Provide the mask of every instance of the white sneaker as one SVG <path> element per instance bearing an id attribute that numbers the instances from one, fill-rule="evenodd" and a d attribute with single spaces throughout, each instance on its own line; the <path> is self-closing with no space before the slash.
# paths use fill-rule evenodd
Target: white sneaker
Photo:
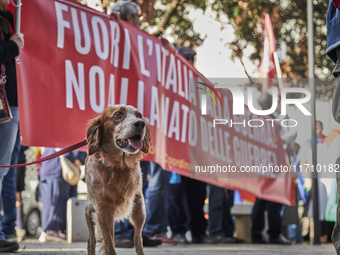
<path id="1" fill-rule="evenodd" d="M 43 233 L 42 231 L 39 237 L 39 242 L 44 243 L 46 242 L 46 234 L 43 230 Z"/>
<path id="2" fill-rule="evenodd" d="M 59 242 L 66 241 L 66 235 L 63 234 L 63 233 L 56 231 L 47 230 L 45 233 L 45 240 L 51 242 Z"/>

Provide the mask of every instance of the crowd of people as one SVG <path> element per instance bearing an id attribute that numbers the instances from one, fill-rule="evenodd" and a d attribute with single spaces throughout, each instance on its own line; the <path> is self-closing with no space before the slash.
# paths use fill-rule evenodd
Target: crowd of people
<path id="1" fill-rule="evenodd" d="M 241 243 L 245 241 L 235 236 L 234 220 L 231 211 L 234 201 L 234 191 L 215 186 L 174 173 L 166 172 L 155 162 L 142 161 L 141 166 L 143 177 L 147 216 L 143 233 L 143 246 L 156 246 L 162 244 L 174 244 L 205 243 L 209 244 L 226 243 Z M 0 124 L 0 165 L 12 165 L 18 162 L 25 162 L 25 147 L 21 147 L 20 140 L 15 59 L 24 45 L 24 38 L 22 33 L 13 33 L 13 15 L 3 7 L 9 4 L 9 0 L 0 0 L 0 64 L 5 67 L 7 79 L 6 87 L 8 99 L 13 118 L 11 122 Z M 66 203 L 69 198 L 77 196 L 77 185 L 71 185 L 63 179 L 60 160 L 58 157 L 43 163 L 40 170 L 40 182 L 39 186 L 43 206 L 41 230 L 39 242 L 66 241 Z M 24 189 L 25 169 L 7 168 L 0 168 L 0 186 L 3 216 L 0 222 L 0 252 L 12 252 L 19 249 L 18 241 L 23 240 L 25 235 L 23 208 L 21 193 Z M 291 244 L 289 240 L 281 234 L 282 223 L 282 205 L 277 203 L 257 198 L 253 207 L 251 236 L 254 243 Z M 140 7 L 136 3 L 125 1 L 118 1 L 111 10 L 117 22 L 121 19 L 139 28 L 141 13 Z M 122 222 L 117 222 L 115 226 L 115 246 L 128 248 L 133 246 L 133 228 L 128 219 Z M 340 33 L 335 34 L 330 32 L 329 37 L 328 53 L 332 60 L 337 63 L 333 73 L 339 83 L 339 51 Z M 287 150 L 293 148 L 296 135 L 295 130 L 280 126 L 280 134 Z M 327 26 L 333 31 L 339 30 L 340 26 L 333 25 L 331 20 L 335 19 L 339 20 L 340 11 L 330 2 Z M 177 49 L 193 66 L 196 53 L 191 48 L 182 46 Z M 262 109 L 269 109 L 272 104 L 272 96 L 268 93 L 262 93 L 259 102 Z M 336 221 L 333 237 L 337 251 L 340 252 L 339 221 Z M 79 168 L 82 163 L 77 152 L 72 152 L 64 155 Z M 291 162 L 302 160 L 305 148 L 301 148 L 300 153 L 289 154 Z M 265 224 L 265 211 L 268 212 L 268 229 L 269 241 L 265 240 L 262 235 Z M 324 138 L 322 131 L 322 122 L 317 122 L 319 142 Z M 203 209 L 207 197 L 209 201 L 209 216 L 207 220 Z M 42 156 L 47 156 L 55 152 L 55 148 L 46 148 Z M 279 106 L 271 117 L 276 118 L 282 118 Z M 169 43 L 166 39 L 160 38 L 165 48 Z M 186 234 L 190 229 L 191 237 L 189 241 Z M 339 103 L 336 99 L 333 107 L 338 107 Z M 171 229 L 171 236 L 166 235 Z M 338 115 L 335 109 L 335 117 Z"/>

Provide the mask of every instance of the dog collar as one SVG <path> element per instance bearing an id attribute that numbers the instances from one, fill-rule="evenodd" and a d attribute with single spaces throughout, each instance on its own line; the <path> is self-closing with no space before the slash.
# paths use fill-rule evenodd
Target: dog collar
<path id="1" fill-rule="evenodd" d="M 107 157 L 106 156 L 103 152 L 102 150 L 101 153 L 101 154 L 103 158 L 107 161 L 108 161 Z M 123 165 L 125 165 L 124 162 L 125 156 L 125 152 L 123 152 Z M 117 165 L 119 166 L 121 164 L 118 163 Z"/>
<path id="2" fill-rule="evenodd" d="M 101 154 L 104 159 L 107 160 L 107 158 L 105 154 L 101 151 Z"/>

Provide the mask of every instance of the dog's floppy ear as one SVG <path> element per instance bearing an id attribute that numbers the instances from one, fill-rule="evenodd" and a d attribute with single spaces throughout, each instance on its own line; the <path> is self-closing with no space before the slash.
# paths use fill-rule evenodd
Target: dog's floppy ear
<path id="1" fill-rule="evenodd" d="M 151 135 L 150 130 L 148 126 L 149 125 L 145 125 L 146 131 L 145 138 L 144 136 L 143 143 L 143 147 L 141 149 L 142 152 L 146 154 L 148 154 L 149 148 L 149 147 L 151 144 Z"/>
<path id="2" fill-rule="evenodd" d="M 87 139 L 88 147 L 88 155 L 91 155 L 95 153 L 95 152 L 99 150 L 99 147 L 101 139 L 101 128 L 102 124 L 101 117 L 97 117 L 91 121 L 87 129 L 86 135 Z"/>

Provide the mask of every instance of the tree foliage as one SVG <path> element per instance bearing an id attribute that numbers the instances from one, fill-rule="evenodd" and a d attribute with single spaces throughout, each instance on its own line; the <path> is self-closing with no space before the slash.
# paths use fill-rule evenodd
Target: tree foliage
<path id="1" fill-rule="evenodd" d="M 257 63 L 259 63 L 263 41 L 265 14 L 270 14 L 275 36 L 277 41 L 277 47 L 280 58 L 283 78 L 304 78 L 308 77 L 307 18 L 307 0 L 298 1 L 284 0 L 279 1 L 271 0 L 251 0 L 247 1 L 239 0 L 226 1 L 222 0 L 214 0 L 212 6 L 213 10 L 217 12 L 217 19 L 220 20 L 220 15 L 225 14 L 229 17 L 225 25 L 230 24 L 235 28 L 235 38 L 229 45 L 232 50 L 232 59 L 238 58 L 242 60 L 244 49 L 250 45 L 255 48 L 254 52 L 250 55 L 250 59 Z M 314 28 L 314 48 L 315 60 L 314 73 L 317 78 L 326 79 L 331 78 L 332 63 L 325 53 L 327 41 L 326 34 L 326 18 L 328 6 L 328 1 L 320 0 L 313 0 L 314 10 L 313 18 Z M 317 95 L 322 98 L 327 99 L 331 96 L 335 85 L 327 83 L 327 85 L 319 84 L 317 88 Z"/>
<path id="2" fill-rule="evenodd" d="M 203 0 L 130 0 L 140 5 L 142 12 L 143 19 L 142 28 L 146 31 L 157 36 L 158 36 L 164 33 L 174 41 L 177 47 L 186 42 L 187 46 L 201 45 L 205 39 L 199 32 L 194 30 L 192 21 L 189 18 L 189 12 L 194 9 L 200 9 L 205 11 L 207 7 L 207 2 Z M 110 6 L 117 0 L 98 0 L 100 3 L 104 12 L 109 13 L 110 11 Z"/>

